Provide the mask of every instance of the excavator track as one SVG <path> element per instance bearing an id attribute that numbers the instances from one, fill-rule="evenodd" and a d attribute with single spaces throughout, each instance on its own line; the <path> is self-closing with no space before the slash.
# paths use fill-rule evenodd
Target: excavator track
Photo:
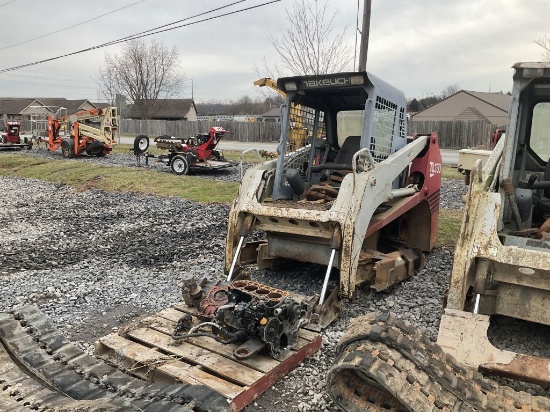
<path id="1" fill-rule="evenodd" d="M 338 406 L 345 411 L 463 411 L 550 411 L 550 399 L 516 391 L 485 378 L 479 373 L 460 364 L 452 357 L 412 326 L 396 319 L 390 314 L 368 314 L 353 321 L 339 343 L 337 351 L 338 355 L 327 377 L 327 388 L 331 397 Z"/>
<path id="2" fill-rule="evenodd" d="M 79 411 L 93 412 L 130 411 L 157 411 L 184 412 L 227 411 L 231 410 L 223 397 L 205 386 L 182 383 L 152 383 L 137 379 L 99 360 L 87 355 L 66 339 L 55 327 L 51 321 L 34 306 L 27 306 L 10 313 L 0 313 L 0 411 L 40 411 L 44 412 Z"/>

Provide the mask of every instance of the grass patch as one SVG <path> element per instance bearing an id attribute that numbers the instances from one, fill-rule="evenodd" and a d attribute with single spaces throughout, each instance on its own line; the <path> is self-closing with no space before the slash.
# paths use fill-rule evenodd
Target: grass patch
<path id="1" fill-rule="evenodd" d="M 463 180 L 466 178 L 465 177 L 462 173 L 458 172 L 458 171 L 457 167 L 455 167 L 447 165 L 443 165 L 442 168 L 442 178 L 457 180 Z"/>
<path id="2" fill-rule="evenodd" d="M 246 153 L 243 156 L 243 161 L 249 163 L 258 163 L 266 161 L 264 160 L 266 159 L 261 159 L 259 158 L 257 153 L 251 151 Z M 239 151 L 232 151 L 226 150 L 228 151 L 223 151 L 224 156 L 227 160 L 234 161 L 239 161 L 242 159 L 240 158 L 241 152 Z"/>
<path id="3" fill-rule="evenodd" d="M 112 146 L 113 150 L 112 149 L 112 153 L 123 154 L 127 155 L 129 154 L 133 154 L 129 151 L 133 150 L 133 145 L 129 144 L 117 144 Z M 151 141 L 149 147 L 147 151 L 152 154 L 158 155 L 161 154 L 166 154 L 169 153 L 165 150 L 158 149 L 155 145 L 155 143 Z"/>
<path id="4" fill-rule="evenodd" d="M 207 180 L 193 176 L 177 176 L 167 171 L 167 173 L 152 172 L 146 169 L 94 165 L 83 162 L 60 160 L 51 160 L 4 153 L 1 157 L 0 168 L 0 175 L 25 178 L 35 178 L 55 183 L 66 184 L 78 189 L 87 190 L 92 188 L 109 191 L 129 192 L 163 196 L 175 196 L 198 202 L 211 202 L 230 203 L 234 198 L 238 189 L 238 183 Z"/>
<path id="5" fill-rule="evenodd" d="M 438 233 L 438 245 L 455 247 L 459 234 L 462 220 L 463 212 L 462 210 L 446 209 L 441 209 L 439 214 Z"/>

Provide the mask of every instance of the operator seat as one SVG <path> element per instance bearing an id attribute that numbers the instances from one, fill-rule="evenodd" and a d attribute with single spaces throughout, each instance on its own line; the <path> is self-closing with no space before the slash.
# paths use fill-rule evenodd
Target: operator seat
<path id="1" fill-rule="evenodd" d="M 354 154 L 360 150 L 360 146 L 361 136 L 348 136 L 345 140 L 332 162 L 327 162 L 321 165 L 311 167 L 311 170 L 315 174 L 326 170 L 326 175 L 320 183 L 312 185 L 306 194 L 306 199 L 312 201 L 322 200 L 326 202 L 332 201 L 337 197 L 341 183 L 345 176 L 353 170 L 352 162 Z"/>
<path id="2" fill-rule="evenodd" d="M 352 164 L 352 160 L 355 153 L 360 150 L 360 146 L 361 136 L 348 136 L 344 141 L 340 149 L 332 162 L 327 162 L 321 165 L 311 167 L 311 172 L 316 173 L 329 169 L 336 170 L 347 170 L 351 171 L 353 169 Z"/>
<path id="3" fill-rule="evenodd" d="M 352 164 L 352 160 L 355 153 L 360 150 L 360 146 L 361 136 L 348 136 L 345 140 L 332 162 L 326 162 L 320 165 L 311 167 L 311 173 L 328 172 L 321 184 L 315 184 L 310 187 L 306 194 L 306 199 L 311 200 L 325 199 L 326 200 L 333 200 L 337 195 L 341 182 L 346 174 L 353 170 Z M 302 196 L 305 190 L 304 180 L 297 169 L 289 169 L 286 173 L 285 178 L 296 196 Z"/>

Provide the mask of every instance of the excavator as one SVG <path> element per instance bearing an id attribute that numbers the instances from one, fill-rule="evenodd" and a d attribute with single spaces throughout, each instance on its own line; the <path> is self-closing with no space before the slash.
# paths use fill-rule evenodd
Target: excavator
<path id="1" fill-rule="evenodd" d="M 116 107 L 106 107 L 108 108 L 95 109 L 78 112 L 74 114 L 57 118 L 50 116 L 48 118 L 48 151 L 55 151 L 60 148 L 63 158 L 72 158 L 81 156 L 85 154 L 92 156 L 100 157 L 104 156 L 112 151 L 112 146 L 115 145 L 118 135 L 118 119 Z"/>
<path id="2" fill-rule="evenodd" d="M 508 335 L 517 335 L 518 325 L 527 325 L 534 331 L 550 323 L 550 62 L 523 62 L 515 64 L 508 127 L 485 162 L 478 158 L 470 172 L 470 183 L 465 202 L 463 219 L 455 250 L 452 271 L 439 328 L 437 343 L 432 342 L 410 325 L 404 324 L 390 314 L 370 314 L 354 321 L 338 345 L 338 355 L 327 379 L 327 388 L 334 401 L 345 411 L 363 410 L 372 405 L 382 405 L 379 410 L 504 410 L 550 411 L 550 399 L 512 390 L 488 379 L 483 375 L 493 375 L 536 384 L 548 389 L 550 385 L 550 360 L 537 354 L 497 345 L 488 338 L 488 331 L 493 321 L 501 319 L 500 327 L 508 327 Z"/>

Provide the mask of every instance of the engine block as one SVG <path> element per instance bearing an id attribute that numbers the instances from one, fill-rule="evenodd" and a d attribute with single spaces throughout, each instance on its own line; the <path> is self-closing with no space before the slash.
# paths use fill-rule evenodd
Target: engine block
<path id="1" fill-rule="evenodd" d="M 298 330 L 305 322 L 307 311 L 307 304 L 303 302 L 298 302 L 289 296 L 288 292 L 277 289 L 249 280 L 238 280 L 228 284 L 213 284 L 204 280 L 199 284 L 187 281 L 183 289 L 184 300 L 189 305 L 195 306 L 198 310 L 200 318 L 207 321 L 193 328 L 188 320 L 181 319 L 172 337 L 183 340 L 187 335 L 177 335 L 183 330 L 188 331 L 187 336 L 195 336 L 200 335 L 213 337 L 223 343 L 245 342 L 234 351 L 234 356 L 239 359 L 245 359 L 260 351 L 268 352 L 271 356 L 276 357 L 284 350 L 292 348 L 298 340 Z M 210 326 L 211 332 L 199 332 L 206 326 Z"/>

